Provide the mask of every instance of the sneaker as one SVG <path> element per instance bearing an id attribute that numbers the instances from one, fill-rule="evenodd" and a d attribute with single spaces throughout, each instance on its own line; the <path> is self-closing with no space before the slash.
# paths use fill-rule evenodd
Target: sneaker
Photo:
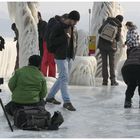
<path id="1" fill-rule="evenodd" d="M 124 108 L 131 108 L 132 106 L 132 102 L 130 101 L 125 101 L 124 106 Z"/>
<path id="2" fill-rule="evenodd" d="M 65 103 L 64 102 L 63 107 L 70 111 L 76 111 L 76 110 L 71 103 Z"/>
<path id="3" fill-rule="evenodd" d="M 111 82 L 111 86 L 118 86 L 119 84 L 119 83 L 115 81 L 116 82 Z"/>
<path id="4" fill-rule="evenodd" d="M 62 103 L 58 101 L 54 98 L 46 98 L 46 103 L 50 103 L 58 105 Z"/>

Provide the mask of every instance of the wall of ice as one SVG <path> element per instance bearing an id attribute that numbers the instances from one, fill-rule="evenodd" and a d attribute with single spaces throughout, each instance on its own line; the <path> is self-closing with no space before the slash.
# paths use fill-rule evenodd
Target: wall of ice
<path id="1" fill-rule="evenodd" d="M 76 56 L 73 62 L 72 63 L 72 67 L 70 72 L 70 76 L 69 83 L 71 85 L 79 85 L 90 86 L 94 86 L 95 84 L 95 74 L 97 65 L 96 60 L 94 56 L 88 56 L 89 51 L 88 50 L 88 38 L 87 33 L 82 30 L 79 30 L 78 33 L 78 45 L 76 51 Z"/>
<path id="2" fill-rule="evenodd" d="M 33 2 L 8 2 L 8 6 L 9 14 L 13 22 L 15 22 L 19 31 L 19 65 L 20 67 L 24 66 L 28 64 L 28 60 L 29 56 L 33 55 L 34 54 L 39 54 L 38 43 L 38 36 L 37 25 L 38 21 L 37 16 L 37 4 Z"/>
<path id="3" fill-rule="evenodd" d="M 94 2 L 92 10 L 92 14 L 91 27 L 91 35 L 96 35 L 97 41 L 96 39 L 96 44 L 98 44 L 98 39 L 99 37 L 98 30 L 106 18 L 110 16 L 113 17 L 114 17 L 119 14 L 122 14 L 123 16 L 123 11 L 120 5 L 118 4 L 120 3 L 114 2 Z M 118 49 L 115 55 L 115 67 L 117 67 L 117 65 L 121 59 L 125 59 L 125 48 L 122 48 L 122 43 L 124 42 L 125 38 L 126 31 L 123 25 L 122 32 L 122 37 L 120 42 L 118 42 Z M 95 56 L 97 60 L 97 66 L 96 77 L 101 77 L 102 75 L 102 64 L 101 57 L 98 47 L 95 54 Z"/>

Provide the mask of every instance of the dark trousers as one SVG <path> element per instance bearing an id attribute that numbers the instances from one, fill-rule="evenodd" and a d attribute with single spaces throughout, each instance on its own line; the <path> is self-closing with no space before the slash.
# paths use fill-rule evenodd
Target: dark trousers
<path id="1" fill-rule="evenodd" d="M 138 86 L 138 92 L 140 97 L 140 65 L 128 65 L 130 66 L 126 66 L 122 68 L 122 74 L 124 81 L 127 85 L 127 88 L 125 94 L 126 98 L 125 96 L 126 101 L 131 101 L 132 97 L 133 98 L 136 87 Z"/>
<path id="2" fill-rule="evenodd" d="M 25 107 L 41 107 L 45 108 L 45 102 L 46 101 L 42 100 L 41 101 L 37 103 L 27 104 L 22 104 L 16 103 L 12 101 L 10 102 L 6 105 L 5 106 L 6 111 L 9 115 L 13 116 L 15 111 L 19 109 L 21 109 Z"/>
<path id="3" fill-rule="evenodd" d="M 111 82 L 114 82 L 115 81 L 115 77 L 114 62 L 115 52 L 113 51 L 103 50 L 105 51 L 99 51 L 101 52 L 102 62 L 102 70 L 103 82 L 106 83 L 108 82 L 108 76 L 109 78 L 108 69 L 108 58 L 109 60 L 109 64 L 110 74 L 110 78 Z"/>

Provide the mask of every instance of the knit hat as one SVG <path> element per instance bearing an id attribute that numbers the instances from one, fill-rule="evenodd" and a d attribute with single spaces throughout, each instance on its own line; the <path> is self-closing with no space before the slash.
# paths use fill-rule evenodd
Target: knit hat
<path id="1" fill-rule="evenodd" d="M 121 15 L 117 15 L 116 17 L 121 23 L 123 20 L 123 16 Z"/>
<path id="2" fill-rule="evenodd" d="M 29 65 L 35 66 L 38 67 L 41 65 L 41 57 L 38 55 L 33 55 L 29 57 Z"/>
<path id="3" fill-rule="evenodd" d="M 74 11 L 72 11 L 68 14 L 68 18 L 74 20 L 79 21 L 80 19 L 80 15 L 78 11 L 72 10 Z"/>

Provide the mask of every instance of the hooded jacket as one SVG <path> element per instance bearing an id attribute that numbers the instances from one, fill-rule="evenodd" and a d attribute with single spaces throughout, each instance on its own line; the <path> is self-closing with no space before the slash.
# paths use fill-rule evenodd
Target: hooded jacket
<path id="1" fill-rule="evenodd" d="M 12 93 L 12 101 L 16 103 L 25 104 L 37 103 L 45 97 L 47 93 L 46 81 L 44 77 L 37 67 L 33 66 L 26 66 L 22 68 L 17 70 L 14 75 L 10 78 L 8 85 Z"/>

